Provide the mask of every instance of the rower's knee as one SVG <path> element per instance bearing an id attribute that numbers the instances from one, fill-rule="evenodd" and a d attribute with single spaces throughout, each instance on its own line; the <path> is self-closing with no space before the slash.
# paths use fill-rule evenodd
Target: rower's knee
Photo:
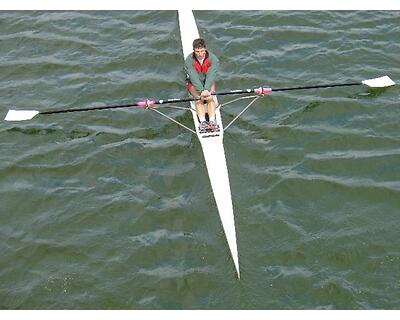
<path id="1" fill-rule="evenodd" d="M 197 110 L 201 110 L 204 109 L 204 103 L 200 100 L 199 100 L 195 102 L 195 105 Z"/>

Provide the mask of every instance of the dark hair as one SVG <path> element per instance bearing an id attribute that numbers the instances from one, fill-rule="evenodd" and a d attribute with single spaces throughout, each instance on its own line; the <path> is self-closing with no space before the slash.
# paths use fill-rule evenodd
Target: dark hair
<path id="1" fill-rule="evenodd" d="M 193 49 L 200 48 L 206 48 L 206 44 L 204 39 L 200 38 L 193 40 Z"/>

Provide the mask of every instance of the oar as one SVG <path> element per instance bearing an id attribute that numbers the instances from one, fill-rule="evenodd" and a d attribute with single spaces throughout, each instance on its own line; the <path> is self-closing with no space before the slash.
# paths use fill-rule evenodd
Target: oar
<path id="1" fill-rule="evenodd" d="M 273 92 L 285 91 L 300 90 L 315 89 L 337 87 L 364 85 L 374 88 L 379 88 L 388 87 L 396 84 L 387 76 L 383 76 L 383 77 L 365 80 L 360 82 L 344 83 L 337 83 L 321 85 L 309 86 L 303 86 L 283 88 L 279 88 L 275 89 L 266 87 L 262 87 L 254 89 L 233 90 L 224 92 L 212 93 L 220 96 L 222 95 L 245 94 L 247 93 L 266 94 Z"/>
<path id="2" fill-rule="evenodd" d="M 150 108 L 155 105 L 195 101 L 201 98 L 184 98 L 186 99 L 172 98 L 174 99 L 160 100 L 155 101 L 153 100 L 148 100 L 142 101 L 132 104 L 108 106 L 83 108 L 77 109 L 66 109 L 45 111 L 29 110 L 9 110 L 4 120 L 9 121 L 17 121 L 30 120 L 37 115 L 46 115 L 60 113 L 65 113 L 89 111 L 111 109 L 121 108 L 140 107 Z M 365 80 L 360 82 L 346 83 L 339 83 L 311 86 L 304 86 L 274 89 L 266 87 L 262 87 L 254 89 L 231 90 L 231 91 L 211 93 L 214 95 L 230 95 L 251 93 L 255 93 L 261 95 L 273 92 L 297 90 L 315 89 L 324 88 L 349 86 L 364 85 L 374 88 L 382 88 L 391 86 L 395 84 L 388 76 L 383 76 L 383 77 Z"/>
<path id="3" fill-rule="evenodd" d="M 140 107 L 149 108 L 155 105 L 158 105 L 171 103 L 188 102 L 200 99 L 198 98 L 184 98 L 186 99 L 172 98 L 174 99 L 160 100 L 155 101 L 153 100 L 146 100 L 138 102 L 132 104 L 120 105 L 105 106 L 95 107 L 81 108 L 71 109 L 51 110 L 47 111 L 27 110 L 9 110 L 4 120 L 7 121 L 19 121 L 30 120 L 37 115 L 46 115 L 62 113 L 82 112 L 98 110 L 112 109 L 123 108 Z"/>

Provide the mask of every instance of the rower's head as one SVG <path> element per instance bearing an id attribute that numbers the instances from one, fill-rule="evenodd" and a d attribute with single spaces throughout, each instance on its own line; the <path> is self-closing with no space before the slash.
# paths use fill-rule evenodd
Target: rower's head
<path id="1" fill-rule="evenodd" d="M 205 57 L 206 53 L 206 44 L 204 39 L 200 38 L 193 40 L 193 50 L 197 59 L 202 59 Z"/>

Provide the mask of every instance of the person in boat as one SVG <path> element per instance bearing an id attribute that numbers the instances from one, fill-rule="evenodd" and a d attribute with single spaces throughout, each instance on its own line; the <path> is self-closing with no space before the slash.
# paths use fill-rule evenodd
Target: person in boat
<path id="1" fill-rule="evenodd" d="M 196 110 L 200 123 L 200 131 L 212 130 L 213 131 L 218 129 L 218 126 L 216 122 L 215 111 L 216 106 L 212 97 L 211 93 L 216 91 L 215 81 L 216 75 L 219 65 L 219 60 L 214 54 L 206 49 L 206 44 L 203 38 L 198 38 L 193 41 L 193 52 L 185 58 L 185 70 L 187 74 L 186 88 L 194 98 L 202 97 L 195 102 Z M 204 104 L 205 102 L 207 106 L 208 121 L 207 122 Z"/>

